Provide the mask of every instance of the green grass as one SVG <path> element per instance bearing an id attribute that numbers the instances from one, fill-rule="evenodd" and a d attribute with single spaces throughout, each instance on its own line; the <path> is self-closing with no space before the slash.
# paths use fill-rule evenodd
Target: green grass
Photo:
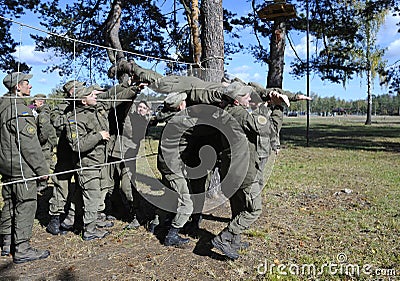
<path id="1" fill-rule="evenodd" d="M 307 263 L 321 264 L 320 257 L 329 257 L 331 261 L 335 261 L 335 256 L 342 252 L 347 255 L 349 263 L 362 265 L 368 263 L 377 268 L 395 269 L 400 275 L 400 250 L 398 241 L 400 237 L 400 154 L 400 118 L 378 119 L 370 126 L 364 126 L 362 119 L 348 117 L 311 119 L 309 147 L 306 147 L 305 118 L 285 119 L 282 135 L 282 149 L 275 162 L 272 174 L 266 186 L 265 192 L 272 219 L 279 220 L 278 226 L 290 226 L 291 232 L 283 237 L 299 241 L 300 246 L 296 247 L 296 251 L 287 251 L 281 255 L 282 260 L 293 259 L 301 263 L 308 257 Z M 273 280 L 277 276 L 266 274 L 266 280 Z M 330 275 L 319 280 L 332 280 Z M 349 189 L 352 193 L 346 194 L 343 189 Z"/>
<path id="2" fill-rule="evenodd" d="M 360 275 L 351 277 L 345 274 L 331 274 L 325 270 L 321 275 L 315 276 L 296 274 L 283 275 L 277 269 L 277 265 L 314 265 L 318 270 L 326 264 L 336 263 L 339 255 L 346 255 L 345 265 L 371 265 L 373 269 L 393 269 L 400 277 L 400 173 L 400 117 L 374 117 L 372 126 L 364 126 L 365 117 L 350 117 L 310 118 L 309 146 L 306 146 L 306 119 L 301 117 L 297 118 L 285 118 L 281 134 L 282 148 L 280 152 L 267 170 L 273 172 L 269 176 L 263 194 L 263 213 L 260 217 L 243 236 L 244 240 L 250 242 L 251 247 L 241 253 L 242 257 L 234 262 L 225 263 L 211 258 L 196 255 L 190 251 L 183 251 L 176 252 L 177 258 L 183 269 L 192 268 L 191 260 L 198 265 L 190 272 L 214 280 L 230 280 L 240 276 L 240 280 L 372 280 L 390 280 L 385 276 Z M 160 178 L 156 165 L 157 141 L 160 127 L 150 128 L 150 136 L 145 141 L 140 155 L 147 155 L 146 160 L 138 160 L 138 172 L 147 182 L 142 182 L 142 187 L 156 194 L 151 177 Z M 170 261 L 169 257 L 174 251 L 166 251 L 163 246 L 156 243 L 146 234 L 146 238 L 155 248 L 155 253 L 161 252 L 165 254 L 161 259 Z M 216 234 L 224 227 L 224 223 L 207 221 L 202 225 L 207 231 Z M 169 263 L 157 269 L 157 277 L 163 280 L 172 278 L 168 275 Z M 273 270 L 262 273 L 257 272 L 257 265 L 265 261 L 270 265 L 274 264 Z M 133 245 L 142 245 L 140 231 L 129 235 L 129 241 Z M 115 236 L 122 241 L 128 237 L 126 232 L 122 231 Z M 179 281 L 185 279 L 185 269 L 180 276 L 180 272 L 173 273 Z M 153 274 L 143 266 L 141 278 Z M 228 211 L 224 209 L 216 215 L 223 217 L 229 217 Z M 132 260 L 136 258 L 143 251 L 132 253 Z M 110 241 L 109 251 L 117 251 Z M 110 271 L 118 272 L 118 265 Z M 96 257 L 95 262 L 106 262 Z M 36 229 L 36 233 L 42 233 L 43 229 Z"/>

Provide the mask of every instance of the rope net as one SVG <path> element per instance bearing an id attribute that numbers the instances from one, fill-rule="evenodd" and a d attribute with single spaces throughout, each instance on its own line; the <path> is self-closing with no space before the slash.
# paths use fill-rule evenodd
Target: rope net
<path id="1" fill-rule="evenodd" d="M 19 72 L 19 66 L 21 62 L 21 49 L 23 41 L 22 36 L 24 27 L 30 30 L 47 34 L 49 36 L 55 36 L 67 41 L 72 41 L 74 45 L 73 64 L 72 62 L 74 81 L 78 75 L 77 70 L 78 68 L 76 60 L 76 44 L 82 44 L 103 49 L 104 51 L 123 52 L 125 56 L 141 58 L 146 60 L 150 59 L 164 62 L 170 66 L 177 65 L 184 65 L 184 71 L 181 66 L 172 74 L 179 76 L 194 76 L 204 80 L 204 78 L 211 75 L 220 77 L 233 76 L 221 70 L 204 68 L 197 64 L 193 63 L 181 62 L 177 60 L 173 60 L 149 56 L 133 52 L 115 49 L 110 47 L 103 46 L 71 38 L 67 36 L 54 33 L 33 26 L 0 16 L 1 19 L 11 22 L 19 26 L 19 36 L 18 67 L 17 71 Z M 98 165 L 83 167 L 82 162 L 81 148 L 78 149 L 78 156 L 80 164 L 80 168 L 51 173 L 45 176 L 51 177 L 75 172 L 84 170 L 97 169 L 105 166 L 138 160 L 147 156 L 145 155 L 125 158 L 122 147 L 121 134 L 122 128 L 120 128 L 117 121 L 117 139 L 121 152 L 120 160 L 105 163 Z M 17 130 L 17 137 L 19 148 L 20 165 L 22 176 L 21 180 L 10 181 L 2 183 L 3 186 L 23 182 L 40 180 L 43 176 L 25 178 L 23 168 L 23 160 L 21 155 L 21 151 L 19 137 L 19 130 Z M 53 97 L 39 98 L 44 100 L 48 100 L 56 102 L 67 101 L 73 105 L 73 112 L 72 116 L 76 117 L 77 110 L 75 102 L 82 99 L 76 97 L 76 90 L 74 86 L 74 91 L 70 97 Z M 114 91 L 114 96 L 110 99 L 97 99 L 98 102 L 112 102 L 115 108 L 117 102 L 132 102 L 132 99 L 118 99 L 116 89 L 118 82 L 117 75 L 114 76 L 112 88 L 108 89 Z M 16 100 L 21 99 L 25 100 L 29 97 L 22 97 L 15 95 L 7 98 L 12 98 L 14 101 L 16 122 L 18 127 L 18 118 Z M 75 133 L 79 137 L 77 123 L 75 123 Z M 223 58 L 216 57 L 206 59 L 208 60 L 212 59 L 223 60 Z M 119 120 L 115 110 L 114 119 Z M 161 102 L 161 100 L 155 100 L 155 102 Z M 2 95 L 1 99 L 6 98 Z M 80 142 L 78 139 L 78 147 Z M 33 96 L 28 98 L 33 99 Z"/>

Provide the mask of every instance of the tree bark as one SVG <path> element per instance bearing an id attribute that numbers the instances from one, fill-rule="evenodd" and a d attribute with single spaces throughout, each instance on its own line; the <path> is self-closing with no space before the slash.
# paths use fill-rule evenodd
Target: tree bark
<path id="1" fill-rule="evenodd" d="M 199 12 L 200 14 L 198 0 L 192 0 L 191 13 L 191 33 L 193 40 L 193 59 L 194 63 L 200 65 L 201 54 L 202 52 L 202 48 L 200 40 L 199 21 Z"/>
<path id="2" fill-rule="evenodd" d="M 224 75 L 224 45 L 223 22 L 223 13 L 222 0 L 201 0 L 202 31 L 201 35 L 202 55 L 202 66 L 206 69 L 202 73 L 201 78 L 206 81 L 216 82 L 220 82 Z"/>
<path id="3" fill-rule="evenodd" d="M 277 19 L 274 21 L 273 28 L 274 32 L 271 34 L 270 45 L 270 56 L 268 62 L 269 69 L 268 70 L 267 83 L 267 87 L 271 88 L 273 87 L 278 88 L 282 88 L 283 79 L 284 61 L 284 56 L 286 37 L 286 25 L 284 19 Z"/>
<path id="4" fill-rule="evenodd" d="M 122 0 L 116 0 L 112 2 L 110 12 L 105 22 L 106 29 L 105 32 L 105 42 L 107 46 L 118 50 L 122 50 L 122 46 L 120 42 L 119 35 L 120 23 L 122 11 Z M 107 50 L 108 55 L 111 63 L 113 64 L 117 61 L 124 59 L 124 53 L 121 51 Z"/>

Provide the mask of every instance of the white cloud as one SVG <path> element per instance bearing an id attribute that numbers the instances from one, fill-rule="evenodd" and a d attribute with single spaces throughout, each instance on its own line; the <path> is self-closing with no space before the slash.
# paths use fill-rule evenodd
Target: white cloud
<path id="1" fill-rule="evenodd" d="M 305 36 L 300 37 L 302 38 L 295 38 L 291 35 L 290 40 L 292 40 L 293 48 L 292 47 L 289 43 L 289 41 L 287 41 L 285 52 L 285 57 L 292 58 L 296 58 L 296 60 L 298 55 L 301 59 L 306 59 L 307 51 L 307 37 Z M 311 36 L 310 35 L 309 42 L 310 54 L 312 53 L 315 48 L 315 37 Z M 300 41 L 297 45 L 295 44 L 294 40 Z M 297 57 L 296 55 L 297 52 Z"/>
<path id="2" fill-rule="evenodd" d="M 386 18 L 385 22 L 381 27 L 379 33 L 378 31 L 377 40 L 377 44 L 385 46 L 391 43 L 394 38 L 398 38 L 400 37 L 400 33 L 397 32 L 400 28 L 400 27 L 396 24 L 400 22 L 400 16 L 394 16 L 390 13 Z"/>
<path id="3" fill-rule="evenodd" d="M 400 55 L 400 39 L 397 39 L 389 44 L 387 51 L 385 55 L 385 58 L 390 59 L 399 59 Z"/>
<path id="4" fill-rule="evenodd" d="M 52 57 L 52 53 L 50 52 L 43 52 L 35 51 L 35 45 L 24 45 L 17 48 L 16 52 L 12 54 L 17 60 L 25 63 L 31 66 L 43 65 L 47 65 L 48 63 L 47 61 Z M 54 60 L 52 60 L 51 63 L 54 63 Z"/>

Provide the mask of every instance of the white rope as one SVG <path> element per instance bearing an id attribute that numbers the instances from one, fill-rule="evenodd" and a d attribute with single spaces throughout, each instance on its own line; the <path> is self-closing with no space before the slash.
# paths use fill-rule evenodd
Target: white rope
<path id="1" fill-rule="evenodd" d="M 74 101 L 73 103 L 74 119 L 75 123 L 75 127 L 77 139 L 78 152 L 78 156 L 81 169 L 82 169 L 82 163 L 80 145 L 79 134 L 78 127 L 78 123 L 76 109 L 76 104 Z M 74 48 L 73 52 L 74 56 L 74 63 L 73 61 L 74 67 L 74 77 L 76 78 L 76 57 L 75 58 L 76 52 L 76 42 L 74 42 Z M 76 86 L 75 88 L 76 79 L 75 79 L 74 78 L 73 96 L 76 101 Z M 70 122 L 67 118 L 67 122 L 69 123 Z M 70 124 L 66 124 L 66 126 L 68 125 Z"/>
<path id="2" fill-rule="evenodd" d="M 114 86 L 114 100 L 113 104 L 115 121 L 117 130 L 116 139 L 115 141 L 118 141 L 118 144 L 120 148 L 120 154 L 121 152 L 120 159 L 124 159 L 123 150 L 122 140 L 122 136 L 120 134 L 119 124 L 118 120 L 116 104 L 117 96 L 116 90 L 116 86 Z M 115 81 L 117 80 L 117 72 L 115 72 L 114 82 Z M 115 59 L 115 66 L 117 66 L 117 62 Z M 115 57 L 117 57 L 117 52 L 115 52 Z M 115 144 L 114 145 L 115 147 Z"/>
<path id="3" fill-rule="evenodd" d="M 15 23 L 32 29 L 38 31 L 54 36 L 68 40 L 72 41 L 75 43 L 80 43 L 100 48 L 118 52 L 123 52 L 132 55 L 149 59 L 162 60 L 160 61 L 172 62 L 177 63 L 177 61 L 176 60 L 168 59 L 164 59 L 152 56 L 150 56 L 142 54 L 129 51 L 126 51 L 119 49 L 109 47 L 80 40 L 71 38 L 67 36 L 58 34 L 25 24 L 6 17 L 0 16 L 1 19 Z M 180 62 L 179 63 L 182 64 L 190 65 L 192 64 L 197 65 L 196 63 Z"/>
<path id="4" fill-rule="evenodd" d="M 47 98 L 36 98 L 32 97 L 26 98 L 28 97 L 12 96 L 0 96 L 0 99 L 20 99 L 24 100 L 28 99 L 33 100 L 37 99 L 40 100 L 50 100 L 69 101 L 79 101 L 82 99 L 80 98 L 52 98 L 54 97 Z M 120 99 L 116 98 L 118 99 L 96 99 L 99 103 L 99 101 L 104 102 L 113 102 L 111 101 L 127 102 L 132 101 L 132 99 Z M 159 103 L 157 102 L 161 103 L 165 100 L 154 100 L 150 102 L 152 102 Z"/>
<path id="5" fill-rule="evenodd" d="M 26 27 L 50 35 L 69 40 L 73 42 L 73 57 L 74 77 L 76 78 L 76 44 L 78 43 L 109 50 L 116 52 L 122 52 L 140 57 L 173 63 L 174 64 L 184 64 L 190 67 L 196 66 L 202 70 L 207 70 L 197 63 L 179 62 L 178 59 L 174 60 L 170 59 L 165 59 L 122 50 L 104 46 L 67 37 L 67 36 L 54 33 L 7 18 L 0 16 L 1 19 L 15 23 L 20 25 L 20 47 L 22 44 L 22 27 Z M 49 176 L 56 176 L 58 175 L 100 167 L 117 163 L 132 161 L 143 157 L 144 156 L 124 159 L 120 134 L 119 124 L 117 123 L 117 136 L 121 150 L 121 160 L 88 167 L 82 167 L 82 163 L 78 128 L 76 106 L 75 101 L 82 99 L 76 97 L 75 78 L 74 80 L 74 87 L 73 98 L 58 98 L 54 97 L 48 98 L 39 98 L 37 99 L 72 101 L 75 121 L 75 127 L 77 138 L 78 153 L 80 164 L 80 168 L 46 175 Z M 23 174 L 22 161 L 22 155 L 19 153 L 23 180 L 3 183 L 3 186 L 24 181 L 27 187 L 26 181 L 39 179 L 44 176 L 28 178 L 27 180 Z M 117 101 L 131 102 L 133 100 L 127 99 L 116 99 L 116 86 L 114 86 L 114 99 L 100 99 L 96 101 L 114 102 L 114 109 Z M 26 98 L 17 96 L 17 93 L 14 98 L 14 102 L 16 111 L 16 116 L 18 115 L 16 101 L 21 98 L 26 100 Z M 16 117 L 17 123 L 19 151 L 20 149 L 20 139 L 18 125 L 18 117 Z M 18 72 L 20 67 L 20 59 L 18 65 Z M 19 57 L 21 52 L 21 48 L 19 48 Z M 115 111 L 115 116 L 117 120 L 116 109 Z M 152 101 L 155 102 L 164 102 L 162 101 Z M 30 97 L 30 99 L 34 99 L 34 97 Z M 66 122 L 69 122 L 68 118 Z M 1 98 L 7 98 L 5 97 L 0 97 Z"/>
<path id="6" fill-rule="evenodd" d="M 23 161 L 21 153 L 21 141 L 20 137 L 19 120 L 17 102 L 16 98 L 14 101 L 14 105 L 16 122 L 17 139 L 19 156 L 20 169 L 24 184 L 25 184 L 25 188 L 28 190 L 27 180 L 24 173 L 23 166 Z M 22 42 L 22 25 L 19 30 L 20 31 L 20 35 L 19 46 L 20 46 L 19 51 L 19 57 L 17 69 L 18 74 L 17 75 L 17 82 L 19 81 L 20 63 L 21 52 Z M 15 94 L 15 96 L 18 96 L 18 92 L 16 89 Z"/>
<path id="7" fill-rule="evenodd" d="M 125 163 L 133 161 L 150 156 L 152 155 L 150 154 L 151 155 L 135 156 L 137 157 L 123 159 L 111 162 L 100 164 L 84 167 L 61 172 L 53 173 L 47 175 L 45 175 L 50 177 L 52 176 L 56 176 L 64 174 L 86 170 L 96 169 L 113 164 L 121 163 Z M 26 182 L 28 181 L 41 179 L 44 176 L 36 176 L 38 177 L 33 177 L 20 180 L 10 181 L 11 182 L 2 183 L 2 186 L 4 186 L 22 182 Z"/>

